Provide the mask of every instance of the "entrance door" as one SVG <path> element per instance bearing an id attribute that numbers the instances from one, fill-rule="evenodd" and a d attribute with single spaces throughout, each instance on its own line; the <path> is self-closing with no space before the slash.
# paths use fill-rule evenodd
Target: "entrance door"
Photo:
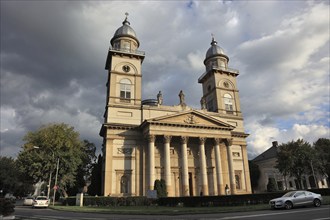
<path id="1" fill-rule="evenodd" d="M 189 172 L 189 190 L 190 196 L 193 196 L 193 181 L 192 174 L 193 173 Z"/>

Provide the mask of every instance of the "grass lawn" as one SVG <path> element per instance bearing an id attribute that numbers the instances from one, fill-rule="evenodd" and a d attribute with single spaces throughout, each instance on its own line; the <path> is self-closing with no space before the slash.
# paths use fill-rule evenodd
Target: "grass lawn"
<path id="1" fill-rule="evenodd" d="M 146 215 L 146 214 L 168 215 L 192 214 L 203 213 L 214 213 L 231 212 L 252 211 L 269 209 L 269 204 L 260 204 L 258 205 L 235 206 L 225 207 L 176 207 L 154 206 L 130 206 L 108 207 L 90 207 L 86 206 L 82 207 L 76 206 L 50 206 L 50 208 L 57 210 L 69 211 L 78 212 L 93 212 L 101 213 L 124 214 L 128 214 L 137 215 L 141 214 Z M 330 196 L 323 196 L 323 204 L 326 205 L 330 204 Z"/>

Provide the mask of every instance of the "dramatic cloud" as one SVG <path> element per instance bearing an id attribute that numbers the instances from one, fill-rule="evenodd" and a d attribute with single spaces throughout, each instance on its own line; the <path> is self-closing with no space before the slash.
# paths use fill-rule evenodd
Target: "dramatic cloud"
<path id="1" fill-rule="evenodd" d="M 100 151 L 102 140 L 98 135 L 103 119 L 107 74 L 104 68 L 107 52 L 112 36 L 123 20 L 125 12 L 130 12 L 129 20 L 141 44 L 139 49 L 147 53 L 142 67 L 143 79 L 143 99 L 154 98 L 160 89 L 163 93 L 165 105 L 178 105 L 178 94 L 181 89 L 185 91 L 187 104 L 195 108 L 199 108 L 199 100 L 202 95 L 201 86 L 196 81 L 205 70 L 203 62 L 213 34 L 230 59 L 229 67 L 240 70 L 238 82 L 246 132 L 250 134 L 248 141 L 249 158 L 252 158 L 270 147 L 272 141 L 276 140 L 280 143 L 300 138 L 313 142 L 322 137 L 329 137 L 329 69 L 330 54 L 329 49 L 329 3 L 325 1 L 209 1 L 106 1 L 1 1 L 1 140 L 1 155 L 16 157 L 22 144 L 22 139 L 26 132 L 36 130 L 43 124 L 55 122 L 63 122 L 73 126 L 80 132 L 81 137 L 95 143 Z"/>

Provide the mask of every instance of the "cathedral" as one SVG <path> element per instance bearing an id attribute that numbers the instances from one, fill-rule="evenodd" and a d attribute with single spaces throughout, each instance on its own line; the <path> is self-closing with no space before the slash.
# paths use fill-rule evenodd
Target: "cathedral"
<path id="1" fill-rule="evenodd" d="M 201 109 L 195 109 L 186 105 L 184 92 L 178 88 L 178 96 L 179 104 L 174 106 L 167 106 L 163 104 L 163 98 L 160 91 L 155 99 L 142 100 L 142 65 L 145 55 L 143 51 L 138 50 L 140 43 L 134 30 L 130 25 L 127 15 L 121 26 L 116 30 L 110 42 L 105 68 L 108 74 L 106 85 L 106 103 L 103 123 L 100 131 L 103 141 L 102 195 L 107 196 L 146 196 L 154 187 L 155 180 L 164 180 L 168 197 L 210 195 L 247 194 L 251 193 L 251 188 L 247 154 L 246 134 L 244 130 L 236 78 L 239 74 L 238 70 L 232 69 L 228 67 L 229 58 L 213 38 L 204 60 L 205 70 L 197 80 L 202 86 L 202 92 L 200 101 Z"/>

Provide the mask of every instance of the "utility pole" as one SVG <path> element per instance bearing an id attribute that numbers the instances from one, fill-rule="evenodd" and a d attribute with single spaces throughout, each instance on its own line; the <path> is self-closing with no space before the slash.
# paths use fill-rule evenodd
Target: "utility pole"
<path id="1" fill-rule="evenodd" d="M 58 175 L 59 163 L 59 156 L 57 159 L 56 174 L 55 180 L 54 191 L 53 201 L 53 205 L 54 207 L 55 200 L 55 196 L 57 188 L 57 179 Z"/>

